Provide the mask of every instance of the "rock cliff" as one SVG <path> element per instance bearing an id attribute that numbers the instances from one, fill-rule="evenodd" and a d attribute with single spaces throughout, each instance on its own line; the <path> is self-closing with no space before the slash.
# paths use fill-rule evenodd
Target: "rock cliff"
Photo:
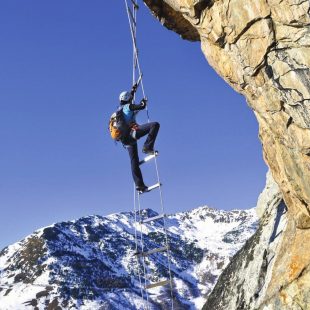
<path id="1" fill-rule="evenodd" d="M 247 241 L 245 245 L 235 256 L 231 262 L 221 275 L 214 289 L 208 298 L 203 310 L 211 310 L 227 309 L 231 310 L 238 309 L 257 309 L 263 304 L 274 265 L 279 255 L 279 247 L 282 242 L 287 223 L 287 209 L 285 205 L 279 188 L 272 178 L 271 174 L 268 174 L 267 184 L 258 201 L 257 210 L 260 217 L 260 224 L 258 229 L 255 234 Z"/>
<path id="2" fill-rule="evenodd" d="M 184 39 L 201 42 L 202 50 L 211 66 L 237 91 L 245 96 L 258 121 L 264 157 L 271 170 L 272 175 L 279 187 L 288 210 L 286 227 L 283 232 L 281 242 L 277 249 L 277 259 L 273 264 L 268 285 L 264 290 L 263 296 L 259 297 L 260 303 L 257 307 L 270 309 L 310 309 L 304 299 L 310 290 L 310 136 L 310 4 L 309 0 L 143 0 L 163 25 L 181 35 Z"/>

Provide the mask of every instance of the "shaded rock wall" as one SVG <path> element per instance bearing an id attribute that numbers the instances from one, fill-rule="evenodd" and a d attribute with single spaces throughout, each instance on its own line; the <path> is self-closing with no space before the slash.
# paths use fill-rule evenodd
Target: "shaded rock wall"
<path id="1" fill-rule="evenodd" d="M 287 220 L 287 210 L 278 187 L 269 173 L 266 188 L 260 196 L 257 208 L 261 217 L 260 225 L 255 235 L 248 240 L 243 248 L 236 254 L 231 262 L 220 277 L 203 310 L 216 310 L 225 309 L 229 310 L 238 309 L 257 309 L 264 299 L 268 285 L 271 279 L 273 266 L 278 255 L 278 249 L 281 243 L 283 236 L 283 232 L 286 228 Z"/>
<path id="2" fill-rule="evenodd" d="M 302 299 L 310 289 L 309 277 L 310 249 L 310 71 L 310 0 L 143 0 L 162 24 L 187 39 L 194 41 L 201 41 L 202 50 L 211 66 L 237 91 L 243 94 L 256 115 L 259 125 L 259 135 L 262 143 L 264 158 L 271 170 L 274 179 L 279 186 L 288 210 L 288 221 L 287 228 L 283 233 L 282 241 L 278 249 L 278 257 L 273 265 L 270 283 L 265 292 L 265 302 L 270 305 L 277 301 L 276 309 L 283 309 L 294 298 Z"/>

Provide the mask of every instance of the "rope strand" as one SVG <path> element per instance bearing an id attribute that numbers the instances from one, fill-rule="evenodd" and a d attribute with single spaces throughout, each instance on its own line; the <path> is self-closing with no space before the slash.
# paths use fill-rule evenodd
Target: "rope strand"
<path id="1" fill-rule="evenodd" d="M 133 48 L 133 72 L 132 76 L 133 80 L 133 85 L 136 81 L 136 73 L 138 73 L 138 77 L 142 80 L 140 81 L 143 98 L 147 99 L 144 86 L 142 72 L 140 64 L 139 55 L 139 51 L 137 45 L 137 11 L 139 7 L 137 2 L 135 0 L 131 0 L 132 4 L 132 12 L 130 9 L 127 0 L 124 0 L 126 8 L 129 25 Z M 167 233 L 166 221 L 164 216 L 164 225 L 163 225 L 165 237 L 165 244 L 167 248 L 168 269 L 170 284 L 171 305 L 171 309 L 174 310 L 173 291 L 172 282 L 171 265 L 171 261 L 169 245 Z M 134 198 L 134 207 L 136 213 L 136 203 L 138 203 L 139 215 L 140 221 L 140 241 L 136 240 L 136 247 L 138 250 L 140 242 L 141 253 L 143 252 L 145 247 L 144 243 L 143 234 L 143 228 L 140 197 L 140 194 L 137 194 L 139 199 Z M 142 263 L 144 279 L 144 288 L 146 295 L 146 304 L 148 310 L 149 308 L 149 298 L 148 291 L 146 287 L 148 281 L 150 280 L 146 264 L 146 258 L 143 254 L 142 259 Z M 165 214 L 162 191 L 161 185 L 160 184 L 159 189 L 161 210 L 162 214 Z M 155 167 L 157 179 L 158 183 L 161 184 L 159 175 L 159 170 L 156 157 L 155 155 Z M 147 121 L 150 123 L 150 118 L 149 113 L 148 106 L 146 106 Z M 135 238 L 138 239 L 138 238 L 135 227 Z M 142 292 L 142 281 L 140 277 L 141 291 Z M 137 217 L 135 215 L 135 220 L 137 224 Z M 139 258 L 137 255 L 137 260 L 139 264 Z M 142 297 L 144 301 L 144 294 L 142 293 Z"/>

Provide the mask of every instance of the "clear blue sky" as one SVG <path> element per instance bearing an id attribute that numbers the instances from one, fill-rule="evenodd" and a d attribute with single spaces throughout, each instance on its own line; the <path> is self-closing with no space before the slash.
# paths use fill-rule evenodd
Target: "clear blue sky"
<path id="1" fill-rule="evenodd" d="M 91 214 L 107 215 L 113 212 L 132 210 L 133 187 L 127 152 L 120 146 L 115 146 L 108 133 L 108 118 L 117 106 L 119 92 L 131 87 L 131 44 L 126 13 L 123 0 L 104 1 L 100 0 L 85 1 L 79 0 L 28 1 L 12 0 L 0 2 L 0 137 L 1 141 L 0 164 L 0 248 L 16 241 L 38 228 L 63 220 L 68 220 Z M 139 42 L 145 87 L 148 95 L 151 118 L 162 123 L 156 147 L 160 150 L 159 164 L 163 183 L 165 206 L 169 213 L 187 210 L 205 204 L 220 209 L 249 208 L 255 206 L 258 195 L 264 187 L 266 167 L 263 161 L 256 120 L 243 97 L 232 90 L 207 63 L 200 49 L 200 44 L 184 41 L 176 34 L 162 27 L 142 5 L 139 14 Z M 158 208 L 154 194 L 149 194 L 149 200 L 145 195 L 142 207 Z M 153 183 L 152 165 L 146 165 L 143 170 L 146 184 Z M 146 121 L 145 114 L 141 112 L 140 122 Z"/>

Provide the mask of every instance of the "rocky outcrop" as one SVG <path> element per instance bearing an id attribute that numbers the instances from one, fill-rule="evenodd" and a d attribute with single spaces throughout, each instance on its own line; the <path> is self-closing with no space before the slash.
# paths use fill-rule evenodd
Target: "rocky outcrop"
<path id="1" fill-rule="evenodd" d="M 279 290 L 275 290 L 278 286 L 278 278 L 274 276 L 274 268 L 280 264 L 283 268 L 281 272 L 285 273 L 294 271 L 295 265 L 291 266 L 289 270 L 285 270 L 285 264 L 281 262 L 284 255 L 283 248 L 283 244 L 288 233 L 292 235 L 292 239 L 297 234 L 296 227 L 292 227 L 289 218 L 286 205 L 283 200 L 282 194 L 273 179 L 270 173 L 268 172 L 266 188 L 260 196 L 258 201 L 257 212 L 260 217 L 260 224 L 256 233 L 247 241 L 245 245 L 234 257 L 228 266 L 221 275 L 214 289 L 208 298 L 207 303 L 204 305 L 203 310 L 239 310 L 243 309 L 252 310 L 271 310 L 275 309 L 288 310 L 309 310 L 310 300 L 309 284 L 310 276 L 309 267 L 305 268 L 293 281 Z"/>
<path id="2" fill-rule="evenodd" d="M 220 277 L 203 310 L 213 310 L 226 309 L 230 310 L 237 309 L 257 309 L 262 303 L 265 297 L 267 288 L 271 280 L 273 267 L 279 255 L 279 247 L 283 238 L 287 223 L 287 210 L 277 184 L 273 181 L 272 176 L 268 173 L 267 186 L 260 196 L 257 207 L 257 210 L 261 220 L 259 227 L 255 234 L 247 241 L 245 245 L 234 257 Z"/>
<path id="3" fill-rule="evenodd" d="M 162 23 L 186 39 L 200 41 L 202 50 L 211 66 L 237 91 L 243 94 L 257 117 L 265 161 L 270 168 L 274 179 L 279 186 L 288 210 L 288 223 L 278 250 L 279 255 L 273 266 L 271 280 L 265 294 L 270 303 L 277 301 L 276 309 L 284 309 L 293 297 L 301 300 L 305 294 L 302 290 L 310 291 L 310 283 L 306 276 L 310 261 L 310 188 L 310 47 L 310 0 L 259 0 L 255 1 L 243 0 L 144 0 L 154 14 Z"/>

